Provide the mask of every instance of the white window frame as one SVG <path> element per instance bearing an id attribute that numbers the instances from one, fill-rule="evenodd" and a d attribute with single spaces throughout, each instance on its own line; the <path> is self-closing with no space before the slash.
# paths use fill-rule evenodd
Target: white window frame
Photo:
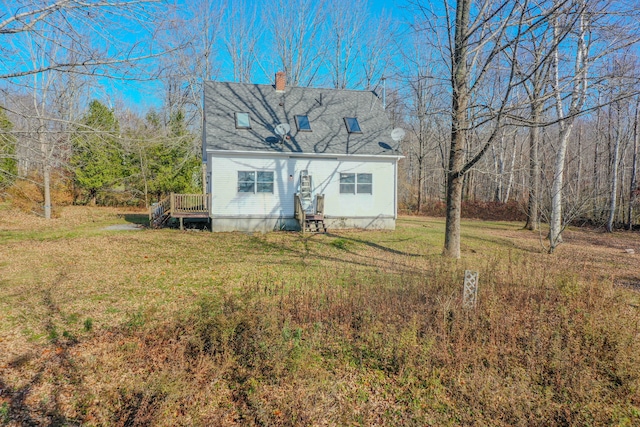
<path id="1" fill-rule="evenodd" d="M 362 132 L 362 128 L 359 122 L 357 117 L 344 117 L 344 120 L 346 128 L 349 134 L 350 133 L 358 133 L 360 134 L 364 132 Z M 354 121 L 356 126 L 357 126 L 357 130 L 352 128 L 350 124 L 350 121 Z"/>
<path id="2" fill-rule="evenodd" d="M 297 130 L 301 132 L 312 132 L 312 130 L 309 117 L 305 114 L 301 114 L 299 115 L 295 115 L 294 117 L 296 124 Z M 304 117 L 308 126 L 308 128 L 301 128 L 300 123 L 299 117 Z"/>
<path id="3" fill-rule="evenodd" d="M 237 192 L 244 194 L 253 194 L 260 193 L 273 194 L 275 186 L 275 175 L 273 171 L 253 170 L 251 171 L 243 170 L 241 171 L 237 171 Z M 240 174 L 250 174 L 252 180 L 240 180 Z M 251 184 L 251 191 L 241 191 L 241 188 L 248 189 L 249 186 L 246 184 Z M 264 180 L 266 174 L 270 175 L 270 179 Z M 265 185 L 269 185 L 271 187 L 265 187 Z M 241 184 L 245 184 L 242 188 Z M 268 188 L 267 192 L 264 188 Z"/>
<path id="4" fill-rule="evenodd" d="M 340 194 L 373 194 L 373 173 L 340 173 L 339 178 L 340 189 L 339 190 Z M 351 191 L 347 191 L 347 188 L 354 188 Z M 352 181 L 353 182 L 348 182 L 347 180 Z"/>
<path id="5" fill-rule="evenodd" d="M 236 129 L 251 129 L 251 121 L 250 114 L 247 112 L 235 112 L 234 115 L 235 121 L 235 125 Z M 239 119 L 241 115 L 246 115 L 246 121 L 247 125 L 241 125 Z"/>

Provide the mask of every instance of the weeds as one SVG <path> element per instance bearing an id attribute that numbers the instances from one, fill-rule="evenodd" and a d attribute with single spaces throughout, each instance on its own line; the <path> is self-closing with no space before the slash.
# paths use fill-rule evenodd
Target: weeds
<path id="1" fill-rule="evenodd" d="M 0 406 L 0 422 L 4 423 L 8 423 L 10 418 L 9 417 L 9 406 L 7 402 L 3 402 Z"/>
<path id="2" fill-rule="evenodd" d="M 230 400 L 209 414 L 208 422 L 223 423 L 231 407 L 235 422 L 245 425 L 291 425 L 322 420 L 330 424 L 350 423 L 404 425 L 447 424 L 530 425 L 606 425 L 638 421 L 639 346 L 633 338 L 637 332 L 637 314 L 629 313 L 624 322 L 609 313 L 627 311 L 617 297 L 584 289 L 567 294 L 562 284 L 555 289 L 534 288 L 522 293 L 519 288 L 499 280 L 492 292 L 487 292 L 477 312 L 465 312 L 456 300 L 442 305 L 439 301 L 459 284 L 439 282 L 440 291 L 435 292 L 430 284 L 439 277 L 389 276 L 376 283 L 351 282 L 347 293 L 342 286 L 302 285 L 275 300 L 259 291 L 244 291 L 241 298 L 219 294 L 199 300 L 189 314 L 151 329 L 142 328 L 132 336 L 138 347 L 127 360 L 129 367 L 151 372 L 171 372 L 187 383 L 195 377 L 215 377 Z M 200 408 L 189 403 L 181 389 L 174 394 L 154 395 L 154 405 L 145 404 L 149 411 L 173 411 L 178 404 L 191 420 L 205 420 Z"/>
<path id="3" fill-rule="evenodd" d="M 129 330 L 134 330 L 142 327 L 145 323 L 145 315 L 141 311 L 137 311 L 135 312 L 130 314 L 128 319 L 125 323 L 125 327 Z"/>
<path id="4" fill-rule="evenodd" d="M 329 243 L 336 248 L 343 250 L 345 250 L 347 249 L 349 245 L 349 241 L 339 238 L 334 240 L 333 240 Z"/>

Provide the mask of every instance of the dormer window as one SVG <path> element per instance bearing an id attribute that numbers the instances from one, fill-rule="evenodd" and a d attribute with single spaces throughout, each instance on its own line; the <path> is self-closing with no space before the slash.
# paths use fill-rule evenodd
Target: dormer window
<path id="1" fill-rule="evenodd" d="M 245 112 L 236 112 L 235 115 L 235 120 L 236 128 L 239 129 L 250 129 L 251 127 L 250 118 L 249 113 Z"/>
<path id="2" fill-rule="evenodd" d="M 356 117 L 345 117 L 344 119 L 348 133 L 362 133 L 360 126 Z"/>
<path id="3" fill-rule="evenodd" d="M 307 115 L 295 115 L 295 119 L 298 131 L 304 131 L 309 132 L 312 130 L 311 128 L 309 119 Z"/>

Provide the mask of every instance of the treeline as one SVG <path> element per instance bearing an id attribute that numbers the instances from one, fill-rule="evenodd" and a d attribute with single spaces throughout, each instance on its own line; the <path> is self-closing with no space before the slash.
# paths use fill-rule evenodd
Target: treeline
<path id="1" fill-rule="evenodd" d="M 630 228 L 640 223 L 640 187 L 638 176 L 637 97 L 608 106 L 603 106 L 593 113 L 576 120 L 574 134 L 568 142 L 568 151 L 564 173 L 567 182 L 563 185 L 565 216 L 567 223 L 606 227 L 611 217 L 613 228 Z M 530 184 L 529 133 L 526 128 L 507 127 L 497 142 L 464 178 L 463 199 L 477 210 L 478 202 L 512 203 L 522 217 L 527 215 Z M 444 201 L 446 194 L 446 129 L 442 133 L 427 141 L 424 156 L 419 155 L 419 145 L 414 134 L 403 143 L 406 157 L 401 173 L 400 201 L 406 212 L 434 213 L 433 201 Z M 538 165 L 540 169 L 539 220 L 546 223 L 550 217 L 556 128 L 551 126 L 540 129 L 540 139 Z M 443 126 L 432 122 L 434 128 Z M 443 215 L 444 210 L 435 210 Z"/>
<path id="2" fill-rule="evenodd" d="M 4 111 L 0 110 L 0 128 L 4 131 L 0 137 L 1 169 L 0 188 L 7 195 L 18 198 L 26 196 L 33 197 L 33 192 L 24 191 L 25 187 L 32 186 L 43 178 L 36 162 L 30 160 L 30 153 L 41 151 L 37 144 L 60 142 L 55 151 L 53 175 L 58 182 L 57 189 L 64 194 L 58 199 L 79 204 L 148 206 L 170 192 L 198 193 L 202 191 L 201 165 L 198 137 L 187 128 L 184 112 L 177 110 L 166 118 L 152 109 L 144 117 L 128 112 L 120 118 L 113 109 L 96 100 L 92 100 L 80 118 L 63 131 L 53 129 L 20 133 L 17 138 L 11 131 L 14 127 Z M 36 196 L 34 202 L 42 203 L 43 199 Z"/>
<path id="3" fill-rule="evenodd" d="M 0 193 L 6 197 L 26 193 L 37 201 L 33 209 L 48 218 L 59 192 L 71 193 L 75 203 L 150 203 L 170 191 L 201 191 L 201 173 L 196 163 L 199 155 L 202 117 L 202 81 L 213 79 L 268 83 L 276 71 L 286 71 L 289 85 L 307 85 L 375 89 L 392 63 L 393 52 L 387 48 L 396 32 L 389 13 L 372 14 L 366 0 L 346 4 L 342 1 L 272 0 L 267 3 L 219 0 L 201 0 L 178 3 L 153 0 L 132 0 L 88 2 L 21 0 L 15 4 L 0 4 L 0 44 L 0 107 L 9 122 L 0 132 L 6 142 L 0 149 L 10 163 L 1 165 L 3 178 Z M 138 98 L 149 98 L 157 108 L 156 113 L 139 113 L 139 107 L 108 94 L 138 90 Z M 39 195 L 8 187 L 12 183 L 39 187 Z M 101 109 L 92 99 L 110 107 Z"/>

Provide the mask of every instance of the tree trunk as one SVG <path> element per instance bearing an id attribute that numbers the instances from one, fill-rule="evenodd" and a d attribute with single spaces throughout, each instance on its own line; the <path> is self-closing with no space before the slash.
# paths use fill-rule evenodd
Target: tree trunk
<path id="1" fill-rule="evenodd" d="M 500 153 L 496 153 L 492 146 L 492 150 L 494 157 L 494 165 L 495 179 L 496 185 L 494 195 L 494 201 L 499 203 L 503 201 L 503 184 L 504 162 L 504 135 L 502 135 L 501 140 Z"/>
<path id="2" fill-rule="evenodd" d="M 636 193 L 637 165 L 639 132 L 638 131 L 638 111 L 640 104 L 640 97 L 636 104 L 636 109 L 634 121 L 634 132 L 633 136 L 634 140 L 634 147 L 632 160 L 632 164 L 630 184 L 629 200 L 628 213 L 628 222 L 627 226 L 628 230 L 633 230 L 633 205 L 635 201 Z"/>
<path id="3" fill-rule="evenodd" d="M 530 128 L 529 139 L 529 180 L 527 214 L 527 220 L 525 228 L 529 230 L 538 230 L 538 224 L 540 177 L 539 150 L 539 145 L 540 127 L 534 126 Z M 541 119 L 543 104 L 534 100 L 534 104 L 531 105 L 532 123 L 538 123 Z"/>
<path id="4" fill-rule="evenodd" d="M 560 138 L 558 150 L 555 157 L 554 170 L 554 175 L 552 183 L 551 196 L 551 211 L 549 237 L 548 235 L 550 246 L 548 251 L 552 254 L 555 249 L 562 241 L 561 233 L 563 228 L 562 219 L 562 199 L 564 180 L 563 182 L 567 147 L 573 124 L 569 124 L 560 134 Z"/>
<path id="5" fill-rule="evenodd" d="M 423 168 L 423 164 L 424 158 L 418 158 L 418 179 L 417 188 L 418 192 L 417 197 L 417 213 L 420 214 L 422 209 L 423 189 L 424 175 Z"/>
<path id="6" fill-rule="evenodd" d="M 582 200 L 581 194 L 582 190 L 582 164 L 583 160 L 582 149 L 582 127 L 580 127 L 577 136 L 577 151 L 578 149 L 577 157 L 577 161 L 576 184 L 576 194 L 577 200 Z"/>
<path id="7" fill-rule="evenodd" d="M 517 132 L 514 136 L 513 144 L 513 148 L 510 167 L 509 176 L 503 200 L 504 203 L 508 203 L 509 200 L 514 178 L 514 170 L 516 155 L 516 144 Z"/>
<path id="8" fill-rule="evenodd" d="M 464 163 L 464 152 L 467 128 L 466 124 L 468 102 L 469 98 L 467 59 L 468 40 L 466 34 L 470 18 L 471 0 L 461 0 L 456 4 L 455 35 L 453 56 L 452 91 L 452 112 L 451 141 L 449 153 L 449 161 L 447 175 L 447 196 L 445 241 L 443 255 L 449 257 L 460 258 L 460 224 L 461 202 L 463 178 L 462 170 Z"/>
<path id="9" fill-rule="evenodd" d="M 599 131 L 596 135 L 594 149 L 593 176 L 593 193 L 592 191 L 593 207 L 592 218 L 594 222 L 599 222 L 599 207 L 598 202 L 599 174 L 599 168 L 598 168 L 600 159 L 599 152 L 599 146 L 600 138 Z M 599 113 L 598 115 L 596 125 L 596 129 L 599 130 Z"/>
<path id="10" fill-rule="evenodd" d="M 45 158 L 43 166 L 43 181 L 44 203 L 44 215 L 45 219 L 51 219 L 52 207 L 51 195 L 50 188 L 51 184 L 50 166 L 47 159 Z"/>
<path id="11" fill-rule="evenodd" d="M 43 119 L 39 118 L 38 138 L 38 142 L 40 146 L 40 152 L 42 160 L 43 188 L 44 204 L 43 208 L 44 218 L 51 219 L 51 215 L 52 205 L 50 188 L 51 186 L 51 176 L 50 153 L 50 148 L 48 146 L 44 132 L 45 127 Z"/>
<path id="12" fill-rule="evenodd" d="M 460 258 L 460 224 L 461 214 L 462 186 L 464 177 L 451 172 L 448 174 L 447 189 L 446 222 L 445 237 L 445 242 L 443 255 L 455 258 Z"/>
<path id="13" fill-rule="evenodd" d="M 611 187 L 609 211 L 608 219 L 606 227 L 606 232 L 612 232 L 615 220 L 616 207 L 617 203 L 618 181 L 618 169 L 620 145 L 620 133 L 619 122 L 616 130 L 616 136 L 614 142 L 612 163 L 611 182 Z"/>

